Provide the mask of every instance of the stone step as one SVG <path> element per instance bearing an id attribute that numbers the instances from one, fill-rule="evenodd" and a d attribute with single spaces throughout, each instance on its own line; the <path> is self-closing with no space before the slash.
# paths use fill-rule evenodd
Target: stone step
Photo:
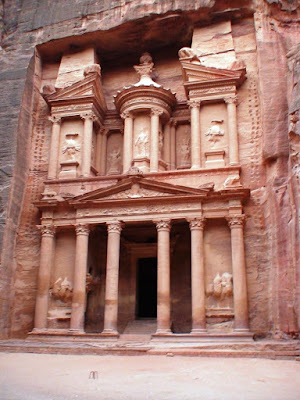
<path id="1" fill-rule="evenodd" d="M 124 331 L 122 336 L 127 335 L 147 335 L 149 336 L 157 331 L 156 330 L 157 323 L 156 319 L 141 319 L 139 320 L 135 320 L 128 323 Z"/>

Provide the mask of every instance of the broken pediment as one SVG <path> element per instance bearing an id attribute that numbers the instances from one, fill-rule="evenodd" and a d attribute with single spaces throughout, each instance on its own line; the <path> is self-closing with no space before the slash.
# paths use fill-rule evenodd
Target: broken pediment
<path id="1" fill-rule="evenodd" d="M 207 196 L 207 194 L 213 190 L 213 186 L 210 186 L 202 188 L 193 188 L 169 184 L 170 183 L 164 183 L 151 180 L 141 177 L 129 177 L 114 185 L 107 188 L 102 188 L 76 197 L 72 199 L 71 203 L 75 205 L 89 202 L 96 203 L 109 200 L 132 199 L 168 197 L 189 196 Z"/>

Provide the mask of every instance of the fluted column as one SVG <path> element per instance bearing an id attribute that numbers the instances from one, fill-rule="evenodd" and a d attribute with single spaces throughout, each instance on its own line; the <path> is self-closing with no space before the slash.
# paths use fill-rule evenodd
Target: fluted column
<path id="1" fill-rule="evenodd" d="M 164 131 L 164 159 L 168 166 L 168 169 L 171 169 L 171 129 L 170 120 L 169 122 L 165 124 Z"/>
<path id="2" fill-rule="evenodd" d="M 54 226 L 50 225 L 42 225 L 41 228 L 41 236 L 40 259 L 40 263 L 38 277 L 37 291 L 35 311 L 34 326 L 35 330 L 46 329 L 47 327 L 48 304 L 49 296 L 50 280 L 52 267 L 54 246 L 55 234 L 55 230 Z"/>
<path id="3" fill-rule="evenodd" d="M 107 129 L 103 129 L 102 131 L 101 152 L 100 169 L 100 173 L 101 175 L 105 175 L 106 174 L 106 170 L 107 152 Z"/>
<path id="4" fill-rule="evenodd" d="M 131 168 L 133 155 L 133 117 L 131 113 L 129 112 L 125 112 L 121 114 L 121 116 L 124 120 L 124 129 L 123 150 L 123 174 L 127 173 L 130 168 Z"/>
<path id="5" fill-rule="evenodd" d="M 191 272 L 192 294 L 192 333 L 200 333 L 206 331 L 206 308 L 205 285 L 204 253 L 203 232 L 205 219 L 201 217 L 197 218 L 189 219 L 189 223 L 191 234 Z"/>
<path id="6" fill-rule="evenodd" d="M 103 334 L 114 335 L 118 335 L 117 325 L 118 309 L 118 291 L 119 269 L 120 247 L 120 237 L 121 233 L 122 225 L 120 221 L 115 222 L 107 223 L 108 234 L 107 249 L 106 282 L 105 295 L 104 326 Z"/>
<path id="7" fill-rule="evenodd" d="M 76 232 L 76 242 L 75 257 L 74 280 L 73 286 L 72 307 L 71 319 L 70 328 L 73 331 L 84 331 L 84 320 L 86 297 L 86 282 L 87 266 L 88 250 L 89 230 L 89 226 L 85 224 L 79 224 L 75 226 Z"/>
<path id="8" fill-rule="evenodd" d="M 177 122 L 175 119 L 171 119 L 171 126 L 170 137 L 171 135 L 170 141 L 171 151 L 170 149 L 171 155 L 171 170 L 177 169 L 176 168 L 176 128 Z"/>
<path id="9" fill-rule="evenodd" d="M 156 222 L 157 234 L 157 329 L 156 334 L 165 334 L 171 332 L 170 327 L 171 323 L 170 318 L 170 231 L 171 227 L 170 220 L 163 220 Z"/>
<path id="10" fill-rule="evenodd" d="M 52 116 L 49 118 L 52 123 L 52 131 L 51 138 L 50 151 L 49 158 L 48 175 L 48 179 L 55 179 L 57 176 L 57 169 L 59 153 L 60 137 L 61 117 Z"/>
<path id="11" fill-rule="evenodd" d="M 190 101 L 188 102 L 191 112 L 191 169 L 197 169 L 201 167 L 201 146 L 200 123 L 200 102 L 198 101 Z"/>
<path id="12" fill-rule="evenodd" d="M 228 223 L 231 230 L 231 239 L 232 259 L 233 281 L 234 310 L 235 320 L 234 327 L 235 325 L 235 330 L 242 331 L 248 331 L 249 327 L 248 318 L 248 306 L 247 291 L 246 270 L 244 248 L 244 242 L 243 229 L 245 217 L 244 215 L 232 215 L 227 218 Z"/>
<path id="13" fill-rule="evenodd" d="M 81 117 L 84 121 L 83 144 L 82 160 L 81 173 L 84 176 L 89 176 L 91 171 L 91 161 L 92 149 L 93 127 L 93 122 L 95 118 L 94 114 L 90 112 L 81 115 Z"/>
<path id="14" fill-rule="evenodd" d="M 155 108 L 151 110 L 151 133 L 150 154 L 150 172 L 158 172 L 159 162 L 159 117 L 162 113 L 163 112 L 159 109 Z"/>
<path id="15" fill-rule="evenodd" d="M 239 164 L 239 152 L 238 141 L 237 118 L 237 114 L 236 110 L 237 96 L 232 96 L 234 97 L 225 98 L 225 102 L 227 105 L 228 124 L 229 146 L 229 161 L 230 165 L 235 165 Z"/>

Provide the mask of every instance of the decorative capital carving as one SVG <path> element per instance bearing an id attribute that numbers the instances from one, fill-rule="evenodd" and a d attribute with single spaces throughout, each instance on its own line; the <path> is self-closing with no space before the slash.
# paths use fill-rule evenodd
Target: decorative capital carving
<path id="1" fill-rule="evenodd" d="M 77 224 L 76 226 L 75 224 L 76 235 L 84 235 L 88 236 L 89 234 L 89 225 L 87 224 Z"/>
<path id="2" fill-rule="evenodd" d="M 61 117 L 52 115 L 53 116 L 49 116 L 49 120 L 54 124 L 60 124 L 61 122 L 62 117 L 61 119 Z"/>
<path id="3" fill-rule="evenodd" d="M 80 116 L 83 120 L 87 119 L 91 119 L 93 121 L 97 120 L 96 119 L 96 117 L 94 113 L 92 112 L 84 112 L 86 113 L 82 113 Z"/>
<path id="4" fill-rule="evenodd" d="M 129 111 L 125 111 L 120 114 L 120 115 L 122 119 L 131 118 L 133 118 L 132 113 Z"/>
<path id="5" fill-rule="evenodd" d="M 115 221 L 107 223 L 107 227 L 108 233 L 116 233 L 120 234 L 122 229 L 122 225 L 121 221 Z"/>
<path id="6" fill-rule="evenodd" d="M 187 100 L 187 103 L 190 109 L 195 108 L 200 108 L 200 101 L 193 100 L 189 100 L 188 102 Z"/>
<path id="7" fill-rule="evenodd" d="M 40 229 L 42 237 L 54 237 L 56 229 L 57 228 L 53 225 L 41 225 L 37 227 Z"/>
<path id="8" fill-rule="evenodd" d="M 152 108 L 151 111 L 151 115 L 155 115 L 159 116 L 163 114 L 163 111 L 161 109 L 157 108 Z"/>
<path id="9" fill-rule="evenodd" d="M 193 218 L 187 218 L 188 223 L 189 221 L 190 230 L 202 230 L 204 229 L 205 221 L 206 219 L 203 217 L 197 217 Z"/>
<path id="10" fill-rule="evenodd" d="M 228 224 L 231 229 L 234 228 L 238 227 L 239 228 L 243 227 L 243 226 L 245 222 L 246 216 L 243 214 L 239 215 L 233 215 L 226 217 L 226 219 L 228 222 Z"/>
<path id="11" fill-rule="evenodd" d="M 237 104 L 238 98 L 238 96 L 236 95 L 234 96 L 232 96 L 224 98 L 224 100 L 226 104 Z"/>
<path id="12" fill-rule="evenodd" d="M 169 232 L 171 228 L 171 220 L 169 219 L 164 219 L 166 220 L 154 221 L 156 224 L 157 231 L 167 231 Z"/>

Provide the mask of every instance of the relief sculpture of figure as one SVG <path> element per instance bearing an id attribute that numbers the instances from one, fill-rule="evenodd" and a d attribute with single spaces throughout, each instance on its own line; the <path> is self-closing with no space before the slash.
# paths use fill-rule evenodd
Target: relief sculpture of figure
<path id="1" fill-rule="evenodd" d="M 163 135 L 162 131 L 160 129 L 159 134 L 159 159 L 162 159 L 163 153 L 164 138 Z"/>
<path id="2" fill-rule="evenodd" d="M 66 137 L 66 143 L 64 147 L 63 145 L 62 152 L 66 157 L 66 161 L 76 161 L 76 152 L 78 152 L 80 151 L 80 147 L 75 139 L 76 136 L 78 136 L 78 134 L 71 134 L 73 135 L 67 134 Z"/>
<path id="3" fill-rule="evenodd" d="M 205 136 L 207 136 L 209 141 L 213 143 L 213 146 L 219 141 L 222 136 L 224 136 L 225 132 L 221 127 L 224 121 L 222 120 L 212 120 L 211 122 L 211 126 L 205 134 Z"/>
<path id="4" fill-rule="evenodd" d="M 222 300 L 233 295 L 233 279 L 232 274 L 228 272 L 224 272 L 221 276 L 219 272 L 215 277 L 212 284 L 209 285 L 205 293 L 209 296 L 213 296 Z"/>
<path id="5" fill-rule="evenodd" d="M 149 155 L 149 133 L 148 129 L 143 129 L 140 133 L 135 141 L 135 145 L 137 152 L 137 157 L 139 158 L 148 157 Z"/>
<path id="6" fill-rule="evenodd" d="M 179 147 L 181 159 L 181 165 L 184 167 L 188 167 L 190 164 L 190 141 L 187 137 L 180 142 Z"/>
<path id="7" fill-rule="evenodd" d="M 120 173 L 121 169 L 121 153 L 119 148 L 118 147 L 114 147 L 110 153 L 108 157 L 109 163 L 108 174 Z"/>

